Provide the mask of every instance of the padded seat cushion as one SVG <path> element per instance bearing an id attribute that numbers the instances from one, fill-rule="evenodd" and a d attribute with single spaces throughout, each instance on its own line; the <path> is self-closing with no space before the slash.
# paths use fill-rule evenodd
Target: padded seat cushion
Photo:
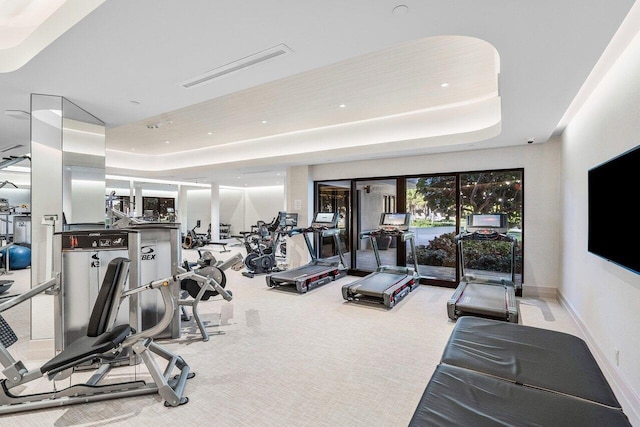
<path id="1" fill-rule="evenodd" d="M 410 422 L 409 427 L 446 426 L 471 426 L 475 427 L 490 426 L 563 426 L 598 427 L 631 426 L 625 414 L 620 410 L 596 404 L 572 397 L 520 385 L 453 366 L 440 364 L 433 375 Z"/>
<path id="2" fill-rule="evenodd" d="M 115 327 L 110 331 L 103 334 L 97 337 L 84 336 L 77 339 L 67 346 L 64 350 L 49 361 L 44 364 L 40 369 L 42 373 L 50 375 L 101 355 L 114 349 L 124 341 L 132 332 L 130 325 L 121 325 Z"/>
<path id="3" fill-rule="evenodd" d="M 477 317 L 466 316 L 458 319 L 444 352 L 441 362 L 445 364 L 464 368 L 498 377 L 516 383 L 554 391 L 582 398 L 616 408 L 621 407 L 607 381 L 587 346 L 583 340 L 575 336 L 559 332 Z"/>

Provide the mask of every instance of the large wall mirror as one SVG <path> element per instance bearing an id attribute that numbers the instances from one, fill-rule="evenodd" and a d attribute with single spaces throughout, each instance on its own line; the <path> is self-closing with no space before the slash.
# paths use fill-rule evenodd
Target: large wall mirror
<path id="1" fill-rule="evenodd" d="M 31 235 L 32 239 L 31 264 L 31 285 L 35 286 L 50 277 L 52 270 L 52 250 L 51 231 L 56 232 L 81 224 L 89 224 L 93 227 L 104 227 L 105 213 L 105 126 L 103 122 L 70 101 L 59 96 L 31 94 Z M 31 339 L 45 339 L 53 337 L 53 307 L 51 298 L 32 298 Z M 45 216 L 57 218 L 53 229 L 42 221 Z"/>
<path id="2" fill-rule="evenodd" d="M 63 213 L 63 222 L 70 228 L 77 226 L 93 226 L 104 227 L 105 215 L 105 127 L 104 123 L 71 102 L 63 98 L 62 121 L 62 151 L 63 183 L 62 187 Z"/>

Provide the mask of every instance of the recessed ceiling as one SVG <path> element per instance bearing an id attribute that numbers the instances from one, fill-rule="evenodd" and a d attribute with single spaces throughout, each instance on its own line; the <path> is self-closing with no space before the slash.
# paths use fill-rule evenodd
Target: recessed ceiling
<path id="1" fill-rule="evenodd" d="M 500 123 L 500 109 L 495 107 L 486 119 L 486 101 L 498 102 L 499 57 L 491 44 L 475 38 L 456 36 L 440 36 L 413 41 L 234 93 L 133 123 L 110 129 L 107 134 L 109 150 L 128 152 L 135 148 L 136 155 L 144 155 L 147 160 L 143 168 L 153 170 L 163 170 L 163 161 L 153 162 L 155 156 L 166 154 L 176 155 L 180 151 L 198 150 L 194 155 L 198 161 L 190 166 L 223 162 L 220 151 L 203 149 L 263 139 L 263 145 L 270 145 L 268 138 L 280 135 L 282 139 L 300 139 L 297 135 L 302 132 L 328 130 L 343 126 L 343 132 L 350 132 L 347 125 L 367 121 L 366 127 L 376 126 L 373 121 L 420 113 L 422 125 L 408 136 L 413 139 L 437 135 L 445 135 L 475 131 L 473 122 L 482 129 Z M 320 151 L 329 147 L 308 141 L 303 147 L 299 143 L 293 151 L 306 152 Z M 358 138 L 345 137 L 338 143 L 343 147 L 358 145 Z M 464 123 L 443 117 L 442 111 L 453 118 L 458 117 L 464 108 L 466 114 Z M 482 111 L 469 112 L 470 104 L 483 104 Z M 161 129 L 148 123 L 170 123 Z M 244 150 L 240 144 L 232 150 Z M 280 150 L 272 146 L 272 154 Z M 243 156 L 252 156 L 245 149 Z M 264 156 L 264 150 L 259 150 L 259 155 Z M 398 130 L 393 138 L 398 140 Z M 377 142 L 369 138 L 368 143 Z"/>
<path id="2" fill-rule="evenodd" d="M 474 150 L 524 144 L 529 137 L 542 144 L 553 134 L 565 112 L 635 1 L 566 0 L 561 2 L 535 2 L 458 0 L 404 1 L 405 14 L 394 14 L 397 1 L 327 0 L 320 2 L 287 2 L 271 0 L 249 0 L 241 2 L 189 1 L 189 6 L 170 0 L 67 1 L 55 14 L 76 22 L 58 35 L 33 57 L 7 73 L 7 51 L 0 54 L 0 110 L 30 111 L 30 93 L 61 95 L 107 123 L 107 172 L 178 180 L 200 176 L 227 186 L 237 182 L 237 175 L 259 171 L 270 172 L 292 165 L 465 150 L 474 139 Z M 292 51 L 186 90 L 181 84 L 187 80 L 278 45 L 286 45 Z M 29 122 L 0 114 L 0 146 L 24 145 L 7 154 L 19 155 L 29 151 Z M 67 4 L 88 5 L 95 9 L 83 17 L 62 12 Z M 491 73 L 475 75 L 473 67 L 493 69 Z M 459 41 L 476 43 L 479 50 L 466 48 Z M 156 129 L 147 129 L 146 124 L 170 122 Z M 474 136 L 459 131 L 462 127 L 473 130 Z M 419 63 L 421 55 L 432 62 Z M 464 74 L 478 80 L 464 81 Z"/>
<path id="3" fill-rule="evenodd" d="M 104 2 L 104 0 L 0 0 L 0 73 L 14 71 L 21 67 L 62 34 Z"/>

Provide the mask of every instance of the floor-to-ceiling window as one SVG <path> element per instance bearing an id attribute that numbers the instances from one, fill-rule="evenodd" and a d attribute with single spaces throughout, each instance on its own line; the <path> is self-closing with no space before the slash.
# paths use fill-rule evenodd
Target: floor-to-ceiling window
<path id="1" fill-rule="evenodd" d="M 416 254 L 422 284 L 456 287 L 460 277 L 460 271 L 455 236 L 465 229 L 466 214 L 506 213 L 509 221 L 506 232 L 517 239 L 516 253 L 513 261 L 517 282 L 521 283 L 523 263 L 523 207 L 524 169 L 507 170 L 481 171 L 395 177 L 388 177 L 318 182 L 316 188 L 316 203 L 320 210 L 327 212 L 337 209 L 341 212 L 341 235 L 351 273 L 362 275 L 374 270 L 376 266 L 370 243 L 365 239 L 359 239 L 360 232 L 376 228 L 382 212 L 408 212 L 412 214 L 411 230 L 415 232 Z M 409 244 L 399 246 L 397 241 L 379 241 L 381 263 L 386 264 L 413 266 L 413 255 Z"/>
<path id="2" fill-rule="evenodd" d="M 351 233 L 351 222 L 350 218 L 351 214 L 351 181 L 329 181 L 316 184 L 316 211 L 321 212 L 339 212 L 338 228 L 340 229 L 339 239 L 345 258 L 347 265 L 346 267 L 350 267 L 350 257 L 351 243 L 349 237 Z M 329 237 L 322 238 L 320 256 L 324 258 L 337 255 L 337 250 L 333 238 Z"/>
<path id="3" fill-rule="evenodd" d="M 457 176 L 453 174 L 412 177 L 406 178 L 406 211 L 412 214 L 411 230 L 415 233 L 415 239 L 417 262 L 420 275 L 426 280 L 448 284 L 455 284 L 457 279 L 456 274 L 456 250 L 454 240 L 457 230 Z M 407 265 L 413 265 L 413 255 L 407 242 Z"/>
<path id="4" fill-rule="evenodd" d="M 512 257 L 506 245 L 493 246 L 501 251 L 494 253 L 490 260 L 484 259 L 475 260 L 478 267 L 484 264 L 494 265 L 498 272 L 503 273 L 508 272 L 512 262 L 515 273 L 515 282 L 522 285 L 523 251 L 523 215 L 524 211 L 523 202 L 523 179 L 524 171 L 520 169 L 510 170 L 487 171 L 463 173 L 459 175 L 460 183 L 460 223 L 465 224 L 467 215 L 473 213 L 482 214 L 503 213 L 507 215 L 508 221 L 506 233 L 516 239 L 515 253 Z M 468 260 L 473 263 L 474 258 Z"/>
<path id="5" fill-rule="evenodd" d="M 358 237 L 361 232 L 378 229 L 381 214 L 387 212 L 397 212 L 397 190 L 396 179 L 376 179 L 374 180 L 356 180 L 355 200 L 356 212 L 354 216 L 355 225 L 358 235 L 357 243 L 355 242 L 356 253 L 354 269 L 369 272 L 374 271 L 377 267 L 370 240 L 368 238 L 362 239 Z M 398 259 L 398 246 L 395 238 L 383 237 L 377 240 L 382 265 L 397 265 Z"/>

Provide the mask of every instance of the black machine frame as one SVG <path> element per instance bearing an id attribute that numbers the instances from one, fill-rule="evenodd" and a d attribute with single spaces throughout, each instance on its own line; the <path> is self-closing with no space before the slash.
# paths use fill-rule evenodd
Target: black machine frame
<path id="1" fill-rule="evenodd" d="M 517 241 L 514 237 L 507 234 L 508 228 L 507 214 L 501 213 L 496 214 L 471 214 L 467 216 L 467 224 L 466 231 L 459 234 L 455 238 L 458 249 L 460 275 L 461 279 L 455 292 L 447 302 L 447 313 L 449 318 L 455 321 L 461 316 L 472 315 L 507 321 L 513 323 L 519 323 L 519 311 L 516 296 L 522 296 L 522 286 L 515 281 L 515 259 Z M 464 243 L 471 241 L 500 241 L 510 243 L 510 278 L 503 278 L 477 277 L 475 274 L 465 274 Z"/>
<path id="2" fill-rule="evenodd" d="M 338 279 L 346 275 L 347 271 L 346 264 L 339 236 L 340 231 L 337 227 L 339 216 L 338 212 L 316 212 L 310 226 L 306 228 L 294 228 L 288 231 L 287 237 L 302 234 L 312 261 L 299 267 L 267 275 L 266 282 L 269 287 L 294 286 L 297 292 L 301 294 Z M 333 237 L 334 243 L 338 253 L 338 260 L 324 259 L 319 257 L 319 251 L 311 242 L 309 234 L 317 235 L 321 238 L 328 237 Z"/>
<path id="3" fill-rule="evenodd" d="M 381 213 L 378 229 L 359 233 L 361 239 L 369 238 L 374 252 L 377 266 L 375 271 L 360 279 L 343 286 L 342 291 L 343 298 L 348 301 L 358 301 L 378 304 L 381 303 L 387 307 L 392 308 L 410 293 L 414 289 L 419 286 L 420 278 L 417 261 L 415 241 L 415 233 L 409 230 L 411 215 L 407 213 Z M 414 263 L 413 267 L 382 265 L 377 242 L 378 238 L 387 236 L 398 238 L 403 242 L 410 242 Z"/>
<path id="4" fill-rule="evenodd" d="M 176 307 L 173 289 L 177 287 L 180 280 L 191 277 L 206 286 L 212 285 L 219 292 L 225 292 L 210 279 L 191 272 L 181 273 L 131 289 L 124 289 L 128 279 L 130 259 L 119 257 L 110 262 L 90 319 L 86 334 L 71 343 L 53 358 L 38 368 L 27 368 L 22 361 L 14 359 L 7 348 L 13 343 L 13 339 L 0 341 L 0 360 L 6 378 L 0 380 L 0 414 L 55 407 L 156 393 L 160 395 L 166 406 L 178 406 L 188 402 L 188 398 L 183 395 L 187 380 L 195 375 L 182 357 L 155 342 L 154 338 L 170 324 Z M 165 305 L 164 315 L 157 324 L 147 329 L 136 331 L 128 324 L 116 325 L 118 309 L 124 300 L 149 290 L 159 290 Z M 27 383 L 44 377 L 52 381 L 68 378 L 75 370 L 87 370 L 86 362 L 91 362 L 90 367 L 95 368 L 94 373 L 86 382 L 72 385 L 64 389 L 32 394 L 15 393 Z M 141 380 L 118 382 L 102 382 L 122 355 L 129 356 L 133 365 L 143 361 L 152 379 L 151 383 Z M 51 289 L 60 289 L 60 273 L 28 291 L 0 304 L 0 313 Z M 166 367 L 162 370 L 158 358 L 166 361 Z"/>

